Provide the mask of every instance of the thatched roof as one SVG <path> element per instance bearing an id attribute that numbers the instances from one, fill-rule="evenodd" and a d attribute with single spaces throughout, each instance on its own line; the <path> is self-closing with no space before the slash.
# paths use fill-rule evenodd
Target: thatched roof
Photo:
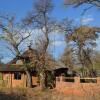
<path id="1" fill-rule="evenodd" d="M 27 50 L 21 55 L 23 58 L 30 57 L 30 58 L 34 56 L 33 55 L 37 54 L 37 50 L 31 48 Z"/>
<path id="2" fill-rule="evenodd" d="M 34 49 L 29 48 L 28 50 L 27 50 L 18 57 L 16 57 L 7 64 L 16 64 L 16 62 L 20 57 L 20 59 L 24 59 L 28 57 L 31 59 L 33 56 L 34 55 L 38 54 L 36 53 L 38 52 Z"/>

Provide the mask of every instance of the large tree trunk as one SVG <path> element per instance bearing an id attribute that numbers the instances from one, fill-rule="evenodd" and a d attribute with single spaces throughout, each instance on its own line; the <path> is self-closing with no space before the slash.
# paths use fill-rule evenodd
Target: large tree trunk
<path id="1" fill-rule="evenodd" d="M 39 71 L 38 69 L 39 77 L 39 81 L 41 90 L 44 90 L 46 87 L 46 83 L 45 85 L 46 79 L 45 66 L 45 51 L 42 51 L 42 53 L 40 53 L 39 58 Z"/>
<path id="2" fill-rule="evenodd" d="M 39 75 L 40 83 L 41 90 L 44 90 L 46 87 L 45 82 L 45 77 L 46 79 L 45 75 L 46 76 L 44 71 L 41 71 Z"/>
<path id="3" fill-rule="evenodd" d="M 47 71 L 46 73 L 46 77 L 45 81 L 46 85 L 47 88 L 52 89 L 55 87 L 55 79 L 56 81 L 53 70 L 51 73 L 51 71 Z"/>
<path id="4" fill-rule="evenodd" d="M 93 65 L 91 60 L 90 57 L 89 53 L 86 52 L 86 50 L 84 50 L 82 45 L 79 45 L 79 52 L 78 50 L 79 61 L 81 62 L 83 69 L 82 76 L 85 77 L 89 76 L 92 77 L 96 76 L 94 70 L 93 69 Z M 85 68 L 89 69 L 87 70 L 87 72 Z"/>
<path id="5" fill-rule="evenodd" d="M 82 66 L 82 70 L 83 68 L 82 73 L 82 77 L 85 77 L 85 70 L 84 69 L 85 67 L 83 59 L 83 52 L 82 47 L 84 47 L 80 44 L 77 45 L 79 46 L 78 49 L 79 49 L 78 52 L 78 58 Z"/>
<path id="6" fill-rule="evenodd" d="M 29 71 L 27 70 L 26 69 L 27 81 L 27 87 L 31 88 L 32 86 L 32 77 Z"/>
<path id="7" fill-rule="evenodd" d="M 93 64 L 91 60 L 90 55 L 87 51 L 83 49 L 83 54 L 85 58 L 84 57 L 85 66 L 88 68 L 89 72 L 89 76 L 92 77 L 96 77 L 96 74 L 93 68 Z"/>

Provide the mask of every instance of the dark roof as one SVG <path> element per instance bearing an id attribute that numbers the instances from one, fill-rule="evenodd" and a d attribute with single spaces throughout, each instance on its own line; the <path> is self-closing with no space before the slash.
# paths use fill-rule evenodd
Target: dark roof
<path id="1" fill-rule="evenodd" d="M 68 67 L 66 67 L 63 63 L 59 61 L 55 61 L 54 63 L 53 61 L 53 64 L 50 66 L 46 68 L 46 69 L 51 71 L 63 68 L 64 69 L 68 69 Z M 52 62 L 51 62 L 51 63 L 52 63 Z"/>
<path id="2" fill-rule="evenodd" d="M 11 72 L 18 71 L 22 72 L 25 71 L 24 67 L 19 66 L 19 67 L 15 65 L 12 66 L 8 65 L 3 65 L 1 66 L 0 67 L 0 72 Z"/>

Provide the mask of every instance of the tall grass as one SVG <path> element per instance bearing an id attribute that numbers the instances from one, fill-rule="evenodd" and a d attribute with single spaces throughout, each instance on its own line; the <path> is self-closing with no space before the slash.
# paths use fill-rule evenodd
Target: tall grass
<path id="1" fill-rule="evenodd" d="M 73 94 L 68 95 L 62 94 L 64 93 L 60 93 L 55 90 L 50 90 L 40 91 L 40 89 L 38 88 L 31 89 L 29 88 L 24 89 L 22 88 L 17 88 L 11 89 L 4 88 L 0 89 L 0 100 L 100 100 L 100 94 L 95 91 L 92 91 L 91 89 L 91 93 L 87 93 L 83 96 L 77 96 Z"/>

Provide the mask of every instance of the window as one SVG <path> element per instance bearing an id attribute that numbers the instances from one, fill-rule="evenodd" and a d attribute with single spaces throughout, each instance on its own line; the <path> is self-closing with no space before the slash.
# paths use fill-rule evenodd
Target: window
<path id="1" fill-rule="evenodd" d="M 14 75 L 14 79 L 17 80 L 21 80 L 21 73 L 19 72 L 15 72 Z"/>

